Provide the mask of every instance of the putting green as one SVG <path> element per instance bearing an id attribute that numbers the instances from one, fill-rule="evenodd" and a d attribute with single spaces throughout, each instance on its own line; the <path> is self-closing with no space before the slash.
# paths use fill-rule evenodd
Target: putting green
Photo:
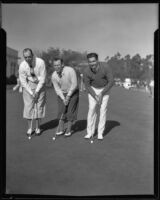
<path id="1" fill-rule="evenodd" d="M 7 155 L 6 178 L 7 192 L 13 194 L 31 194 L 66 195 L 74 195 L 78 196 L 89 195 L 98 195 L 153 194 L 153 103 L 153 99 L 149 98 L 147 94 L 143 92 L 126 90 L 115 86 L 112 90 L 109 101 L 108 108 L 106 128 L 104 134 L 104 138 L 102 141 L 94 140 L 93 144 L 83 138 L 86 133 L 86 120 L 88 108 L 88 102 L 86 93 L 82 93 L 80 99 L 78 119 L 75 125 L 75 133 L 70 137 L 59 136 L 54 142 L 52 139 L 57 126 L 56 116 L 57 112 L 57 107 L 56 96 L 53 89 L 47 89 L 47 98 L 46 117 L 42 121 L 42 126 L 45 130 L 41 136 L 35 136 L 29 141 L 25 134 L 27 127 L 27 123 L 22 117 L 22 113 L 23 103 L 21 94 L 7 89 L 7 131 L 6 136 L 7 142 L 6 149 Z"/>

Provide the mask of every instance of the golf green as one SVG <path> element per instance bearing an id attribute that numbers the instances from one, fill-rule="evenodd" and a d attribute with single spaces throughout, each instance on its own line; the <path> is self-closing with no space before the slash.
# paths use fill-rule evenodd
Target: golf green
<path id="1" fill-rule="evenodd" d="M 30 141 L 26 138 L 27 121 L 22 118 L 23 112 L 23 103 L 22 94 L 8 89 L 6 94 L 7 99 L 6 140 L 6 185 L 8 194 L 30 194 L 53 195 L 72 195 L 76 196 L 99 195 L 128 195 L 153 194 L 154 190 L 153 185 L 154 182 L 153 177 L 154 173 L 153 166 L 153 152 L 154 148 L 153 139 L 153 99 L 149 98 L 147 93 L 138 91 L 133 91 L 118 87 L 113 87 L 110 96 L 108 106 L 106 128 L 104 134 L 104 140 L 98 141 L 96 135 L 93 144 L 83 138 L 86 133 L 86 121 L 88 109 L 88 101 L 86 92 L 81 93 L 79 106 L 78 119 L 74 126 L 75 133 L 70 137 L 59 136 L 55 141 L 52 140 L 58 124 L 56 119 L 57 111 L 57 103 L 55 93 L 53 89 L 47 89 L 46 117 L 41 121 L 42 135 L 33 137 Z"/>

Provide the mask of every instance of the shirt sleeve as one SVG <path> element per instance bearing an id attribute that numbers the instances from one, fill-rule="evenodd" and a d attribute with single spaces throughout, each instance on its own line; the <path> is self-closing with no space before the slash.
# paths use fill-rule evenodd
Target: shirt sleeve
<path id="1" fill-rule="evenodd" d="M 40 67 L 40 75 L 38 79 L 39 79 L 39 81 L 36 89 L 35 92 L 39 92 L 41 88 L 42 88 L 45 83 L 46 77 L 46 67 L 44 61 L 42 60 Z"/>
<path id="2" fill-rule="evenodd" d="M 90 81 L 91 79 L 86 71 L 85 71 L 83 76 L 84 80 L 85 87 L 88 93 L 94 98 L 95 98 L 96 94 L 92 88 L 91 89 Z"/>
<path id="3" fill-rule="evenodd" d="M 76 88 L 77 88 L 77 76 L 75 70 L 71 68 L 70 74 L 69 74 L 71 81 L 71 86 L 68 92 L 67 96 L 71 96 Z"/>
<path id="4" fill-rule="evenodd" d="M 54 78 L 54 74 L 53 74 L 51 79 L 56 93 L 59 97 L 60 95 L 60 97 L 63 101 L 65 98 L 61 89 L 55 77 Z"/>
<path id="5" fill-rule="evenodd" d="M 27 82 L 27 74 L 24 68 L 24 66 L 22 63 L 19 68 L 19 79 L 22 86 L 23 87 L 32 95 L 33 95 L 33 93 L 28 83 Z"/>
<path id="6" fill-rule="evenodd" d="M 113 74 L 112 73 L 111 69 L 107 66 L 105 70 L 106 74 L 106 75 L 108 82 L 103 91 L 102 90 L 102 95 L 106 94 L 111 88 L 113 86 L 114 82 Z"/>

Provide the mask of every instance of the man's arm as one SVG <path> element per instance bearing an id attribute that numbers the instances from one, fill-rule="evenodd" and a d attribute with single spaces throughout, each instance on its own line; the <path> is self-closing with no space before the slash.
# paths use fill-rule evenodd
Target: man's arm
<path id="1" fill-rule="evenodd" d="M 29 93 L 32 95 L 33 95 L 33 92 L 30 87 L 28 83 L 27 82 L 27 76 L 25 71 L 24 68 L 23 64 L 21 64 L 19 68 L 19 76 L 20 82 L 23 88 L 24 87 L 28 92 Z"/>
<path id="2" fill-rule="evenodd" d="M 96 95 L 96 93 L 94 91 L 91 87 L 90 82 L 90 78 L 85 71 L 84 76 L 84 81 L 85 87 L 88 93 L 95 99 Z"/>
<path id="3" fill-rule="evenodd" d="M 113 75 L 111 69 L 107 66 L 105 69 L 106 75 L 108 82 L 103 91 L 102 90 L 102 95 L 106 94 L 111 88 L 114 84 L 114 80 Z"/>
<path id="4" fill-rule="evenodd" d="M 40 69 L 40 76 L 38 84 L 36 89 L 35 92 L 38 93 L 45 83 L 46 75 L 46 69 L 44 61 L 42 59 L 41 65 L 39 71 Z"/>
<path id="5" fill-rule="evenodd" d="M 71 82 L 71 86 L 69 90 L 67 95 L 68 97 L 72 96 L 73 93 L 77 87 L 77 76 L 75 70 L 71 68 L 69 76 L 70 76 Z"/>
<path id="6" fill-rule="evenodd" d="M 55 77 L 54 78 L 54 74 L 53 74 L 51 79 L 56 93 L 59 97 L 60 95 L 60 97 L 64 102 L 65 100 L 65 98 L 61 89 L 59 86 L 57 81 Z"/>

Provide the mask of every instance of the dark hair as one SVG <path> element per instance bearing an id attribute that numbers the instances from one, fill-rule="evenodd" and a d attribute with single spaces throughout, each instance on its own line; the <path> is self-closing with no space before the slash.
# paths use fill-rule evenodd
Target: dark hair
<path id="1" fill-rule="evenodd" d="M 95 57 L 97 61 L 98 59 L 98 54 L 96 53 L 90 53 L 88 54 L 87 55 L 87 59 L 92 58 L 90 57 Z"/>
<path id="2" fill-rule="evenodd" d="M 56 61 L 60 60 L 62 65 L 62 63 L 64 63 L 63 59 L 61 58 L 58 57 L 54 58 L 53 62 Z"/>
<path id="3" fill-rule="evenodd" d="M 28 51 L 30 51 L 31 55 L 33 55 L 33 51 L 29 48 L 25 48 L 23 51 L 23 54 Z"/>

